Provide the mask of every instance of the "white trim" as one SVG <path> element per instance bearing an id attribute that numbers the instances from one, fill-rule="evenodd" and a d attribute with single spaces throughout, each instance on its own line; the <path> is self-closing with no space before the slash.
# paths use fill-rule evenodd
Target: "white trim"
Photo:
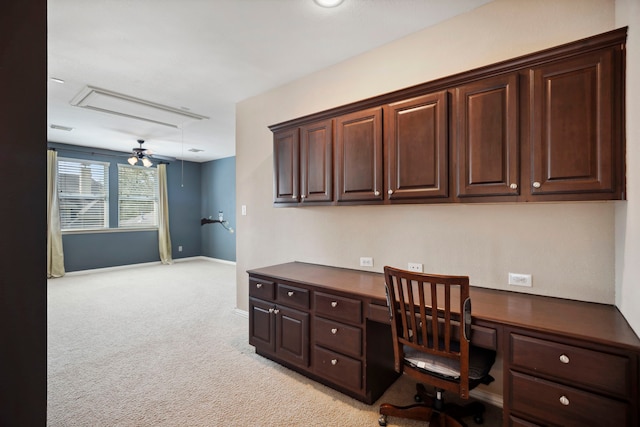
<path id="1" fill-rule="evenodd" d="M 203 259 L 209 261 L 215 262 L 232 265 L 236 265 L 236 263 L 235 261 L 231 261 L 215 258 L 203 256 L 200 256 L 196 258 L 198 258 Z"/>
<path id="2" fill-rule="evenodd" d="M 138 268 L 142 266 L 162 265 L 160 261 L 156 261 L 154 262 L 131 264 L 116 266 L 100 268 L 91 269 L 74 271 L 65 273 L 65 276 L 70 276 L 88 274 L 104 272 L 109 271 L 119 270 L 133 268 Z"/>
<path id="3" fill-rule="evenodd" d="M 485 403 L 502 408 L 503 406 L 503 396 L 493 393 L 492 393 L 476 388 L 470 391 L 470 396 Z"/>
<path id="4" fill-rule="evenodd" d="M 244 318 L 248 318 L 248 311 L 243 310 L 236 307 L 235 309 L 234 307 L 233 313 L 240 316 Z"/>

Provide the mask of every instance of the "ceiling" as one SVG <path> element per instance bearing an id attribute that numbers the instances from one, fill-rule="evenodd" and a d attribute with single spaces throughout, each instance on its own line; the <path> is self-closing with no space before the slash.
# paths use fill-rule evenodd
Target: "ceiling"
<path id="1" fill-rule="evenodd" d="M 491 0 L 346 0 L 336 9 L 321 8 L 310 0 L 48 0 L 48 111 L 47 128 L 49 141 L 126 152 L 137 146 L 136 139 L 146 140 L 144 146 L 156 154 L 190 161 L 203 162 L 235 155 L 235 104 L 243 100 L 476 8 Z M 201 120 L 171 122 L 175 127 L 71 105 L 88 85 L 148 102 L 207 117 Z M 55 129 L 51 125 L 72 128 L 68 130 Z"/>

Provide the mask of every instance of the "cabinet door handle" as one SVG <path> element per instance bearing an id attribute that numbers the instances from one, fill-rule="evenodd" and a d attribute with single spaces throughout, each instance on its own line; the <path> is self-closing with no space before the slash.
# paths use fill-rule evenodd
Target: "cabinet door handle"
<path id="1" fill-rule="evenodd" d="M 297 197 L 294 193 L 292 196 L 292 199 L 297 199 Z"/>
<path id="2" fill-rule="evenodd" d="M 336 359 L 332 359 L 331 362 L 331 364 L 335 366 L 338 362 L 338 360 Z"/>
<path id="3" fill-rule="evenodd" d="M 279 309 L 274 309 L 274 313 L 277 314 L 279 313 Z"/>
<path id="4" fill-rule="evenodd" d="M 393 194 L 393 190 L 391 189 L 389 189 L 388 192 L 389 195 L 392 195 Z"/>
<path id="5" fill-rule="evenodd" d="M 536 181 L 537 182 L 533 182 L 533 184 L 532 184 L 535 189 L 536 187 L 536 189 L 541 187 L 541 183 Z"/>
<path id="6" fill-rule="evenodd" d="M 294 292 L 292 291 L 288 291 L 288 293 L 287 293 L 289 297 L 293 296 L 294 294 Z"/>
<path id="7" fill-rule="evenodd" d="M 303 199 L 306 197 L 303 193 L 301 196 L 302 200 Z"/>
<path id="8" fill-rule="evenodd" d="M 331 307 L 335 308 L 336 306 L 337 308 L 338 302 L 336 301 L 332 301 L 331 303 Z"/>
<path id="9" fill-rule="evenodd" d="M 261 289 L 263 285 L 261 283 L 257 283 L 256 286 L 256 288 L 260 289 L 260 287 Z"/>
<path id="10" fill-rule="evenodd" d="M 269 310 L 269 313 L 273 313 L 274 312 L 274 308 L 269 308 L 268 312 Z"/>
<path id="11" fill-rule="evenodd" d="M 569 400 L 565 395 L 561 396 L 559 400 L 562 405 L 567 406 L 570 404 Z"/>
<path id="12" fill-rule="evenodd" d="M 331 331 L 331 333 L 335 335 L 337 333 L 338 329 L 336 328 L 332 328 Z"/>
<path id="13" fill-rule="evenodd" d="M 380 192 L 376 190 L 375 189 L 374 194 L 375 196 L 379 196 L 380 194 Z"/>
<path id="14" fill-rule="evenodd" d="M 514 190 L 518 188 L 518 185 L 516 183 L 512 183 L 511 185 L 510 183 L 510 188 Z"/>
<path id="15" fill-rule="evenodd" d="M 564 354 L 563 354 L 561 355 L 560 355 L 559 359 L 562 363 L 567 364 L 571 361 L 570 360 L 568 356 Z"/>

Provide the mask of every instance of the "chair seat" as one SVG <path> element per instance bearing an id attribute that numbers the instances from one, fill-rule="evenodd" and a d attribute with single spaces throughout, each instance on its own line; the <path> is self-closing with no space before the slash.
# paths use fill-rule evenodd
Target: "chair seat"
<path id="1" fill-rule="evenodd" d="M 448 379 L 458 379 L 460 376 L 460 368 L 459 361 L 443 357 L 425 353 L 405 345 L 404 348 L 404 361 L 410 366 L 429 374 L 433 374 Z M 481 380 L 488 375 L 495 361 L 496 353 L 497 352 L 471 345 L 469 353 L 469 379 L 476 381 Z"/>

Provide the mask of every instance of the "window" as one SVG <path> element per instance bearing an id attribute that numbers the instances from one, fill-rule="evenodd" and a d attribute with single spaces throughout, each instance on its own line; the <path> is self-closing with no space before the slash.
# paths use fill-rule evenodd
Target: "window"
<path id="1" fill-rule="evenodd" d="M 158 227 L 158 182 L 157 169 L 153 168 L 147 168 L 118 164 L 118 226 L 123 228 L 140 227 Z"/>
<path id="2" fill-rule="evenodd" d="M 77 230 L 90 230 L 108 228 L 109 220 L 109 184 L 108 180 L 109 172 L 109 163 L 78 159 L 58 158 L 58 185 L 61 227 L 62 231 Z"/>

